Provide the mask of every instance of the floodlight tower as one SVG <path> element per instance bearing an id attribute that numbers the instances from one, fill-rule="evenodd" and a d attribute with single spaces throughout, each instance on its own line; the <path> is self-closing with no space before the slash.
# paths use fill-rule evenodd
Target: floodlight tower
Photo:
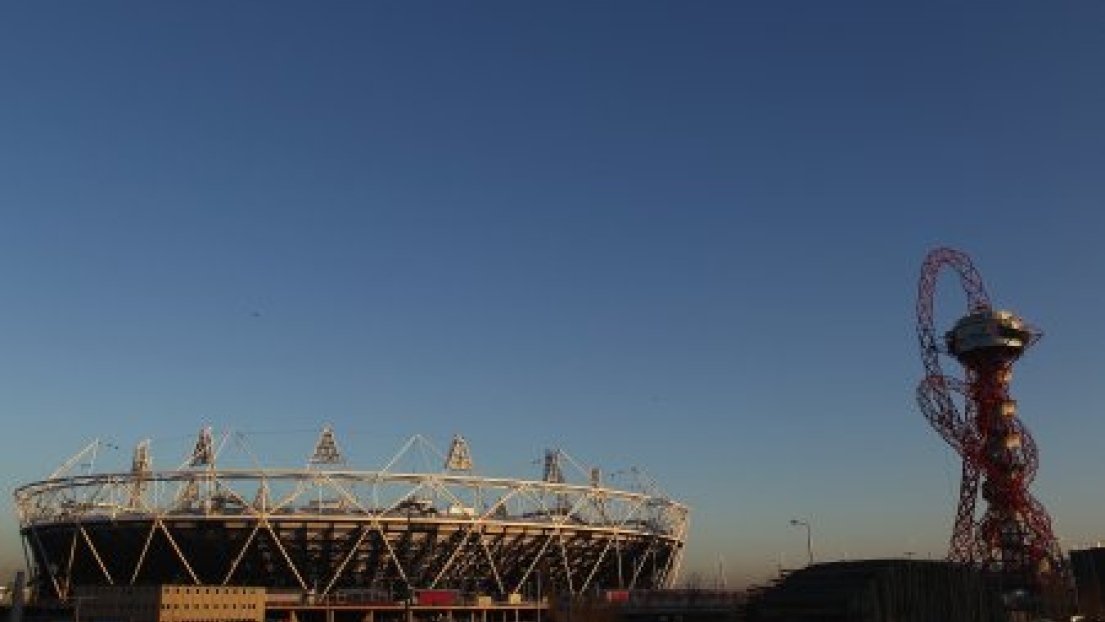
<path id="1" fill-rule="evenodd" d="M 960 498 L 949 553 L 950 560 L 977 564 L 1000 579 L 1006 592 L 1039 594 L 1042 588 L 1061 576 L 1062 556 L 1045 508 L 1027 491 L 1039 465 L 1035 441 L 1016 415 L 1016 402 L 1008 396 L 1013 364 L 1038 340 L 1041 334 L 1013 313 L 993 309 L 979 274 L 964 253 L 942 247 L 929 253 L 922 268 L 917 305 L 919 339 L 926 375 L 917 390 L 921 410 L 941 436 L 963 457 Z M 957 272 L 968 300 L 968 311 L 938 343 L 933 321 L 933 303 L 937 277 L 944 267 Z M 964 380 L 943 375 L 940 365 L 940 353 L 954 357 L 964 368 Z M 986 505 L 981 517 L 976 516 L 976 501 L 980 494 Z M 965 404 L 962 414 L 950 394 L 958 393 Z"/>

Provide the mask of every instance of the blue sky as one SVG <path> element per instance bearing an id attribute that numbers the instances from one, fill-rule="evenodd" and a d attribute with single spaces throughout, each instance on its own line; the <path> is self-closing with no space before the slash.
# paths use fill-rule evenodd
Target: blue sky
<path id="1" fill-rule="evenodd" d="M 175 464 L 205 423 L 305 445 L 284 448 L 299 460 L 325 421 L 368 463 L 381 462 L 409 436 L 420 432 L 444 446 L 452 433 L 464 433 L 487 472 L 522 476 L 546 447 L 562 447 L 577 460 L 609 470 L 640 465 L 693 510 L 687 569 L 713 579 L 720 556 L 730 584 L 755 581 L 805 558 L 804 534 L 787 521 L 808 518 L 818 558 L 944 554 L 957 495 L 958 459 L 920 415 L 912 394 L 922 372 L 913 330 L 919 264 L 930 247 L 949 244 L 972 254 L 994 299 L 1039 325 L 1047 335 L 1020 365 L 1011 390 L 1041 449 L 1041 470 L 1035 488 L 1067 545 L 1105 538 L 1104 420 L 1105 214 L 1105 7 L 1091 3 L 762 3 L 234 3 L 101 3 L 8 5 L 0 10 L 0 408 L 7 431 L 0 440 L 3 488 L 41 478 L 95 436 L 117 442 L 122 465 L 133 442 L 152 436 L 166 464 Z M 12 512 L 0 522 L 0 568 L 13 568 L 23 559 Z M 952 321 L 965 303 L 949 278 L 936 305 L 942 322 Z"/>

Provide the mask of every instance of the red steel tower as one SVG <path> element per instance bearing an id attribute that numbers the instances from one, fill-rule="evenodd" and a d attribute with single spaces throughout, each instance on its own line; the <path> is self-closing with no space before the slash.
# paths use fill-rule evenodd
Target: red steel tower
<path id="1" fill-rule="evenodd" d="M 965 253 L 941 247 L 928 253 L 922 268 L 917 301 L 918 334 L 926 375 L 918 387 L 918 402 L 923 413 L 940 435 L 963 457 L 960 498 L 950 545 L 950 560 L 977 564 L 996 575 L 1006 590 L 1035 594 L 1061 576 L 1062 556 L 1046 510 L 1027 490 L 1039 467 L 1036 443 L 1016 415 L 1016 402 L 1010 398 L 1008 389 L 1014 363 L 1039 339 L 1040 333 L 1014 314 L 992 308 L 980 276 Z M 944 267 L 957 272 L 968 301 L 968 312 L 939 340 L 934 327 L 933 306 L 937 278 Z M 952 356 L 963 366 L 963 380 L 944 375 L 940 365 L 941 353 Z M 980 517 L 975 511 L 979 494 L 986 503 Z"/>

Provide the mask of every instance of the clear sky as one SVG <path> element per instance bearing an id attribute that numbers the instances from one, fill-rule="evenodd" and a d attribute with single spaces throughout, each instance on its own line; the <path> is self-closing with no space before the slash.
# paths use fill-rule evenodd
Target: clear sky
<path id="1" fill-rule="evenodd" d="M 289 455 L 305 457 L 321 424 L 332 422 L 348 451 L 378 464 L 415 432 L 444 445 L 454 432 L 467 436 L 478 464 L 494 475 L 540 475 L 531 461 L 549 446 L 612 472 L 635 464 L 693 509 L 687 567 L 712 580 L 721 558 L 730 585 L 756 580 L 805 559 L 805 534 L 787 521 L 809 519 L 818 558 L 944 554 L 958 492 L 958 459 L 917 411 L 913 390 L 922 372 L 913 328 L 917 276 L 927 249 L 946 244 L 971 253 L 994 299 L 1039 325 L 1047 335 L 1019 366 L 1012 391 L 1042 453 L 1036 491 L 1067 545 L 1105 538 L 1105 361 L 1105 6 L 1099 3 L 669 2 L 16 3 L 0 7 L 0 477 L 4 490 L 43 477 L 95 436 L 116 442 L 121 465 L 135 441 L 152 436 L 159 465 L 176 465 L 202 424 L 295 441 Z M 0 522 L 0 568 L 23 560 L 11 511 Z M 965 302 L 949 278 L 937 303 L 940 321 L 951 322 Z"/>

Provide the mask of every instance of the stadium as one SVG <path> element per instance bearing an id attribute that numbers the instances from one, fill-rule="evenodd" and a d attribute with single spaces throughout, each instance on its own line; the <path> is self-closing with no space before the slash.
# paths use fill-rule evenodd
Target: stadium
<path id="1" fill-rule="evenodd" d="M 575 594 L 669 587 L 678 574 L 688 523 L 688 507 L 666 497 L 638 469 L 630 469 L 633 482 L 619 490 L 605 485 L 599 468 L 583 468 L 559 449 L 545 452 L 539 480 L 475 476 L 467 441 L 456 435 L 444 453 L 419 436 L 411 438 L 382 468 L 368 470 L 348 468 L 332 428 L 324 426 L 304 467 L 263 469 L 252 455 L 253 466 L 224 466 L 228 446 L 241 445 L 241 435 L 201 430 L 190 454 L 186 440 L 183 465 L 169 470 L 154 469 L 149 440 L 136 445 L 130 469 L 99 473 L 93 465 L 104 443 L 95 440 L 44 480 L 22 485 L 14 494 L 27 563 L 40 598 L 68 600 L 79 587 L 168 585 L 253 586 L 321 599 L 354 598 L 394 602 L 421 591 L 485 595 L 503 599 L 540 598 L 542 594 Z M 440 469 L 404 469 L 411 453 L 438 457 Z"/>

